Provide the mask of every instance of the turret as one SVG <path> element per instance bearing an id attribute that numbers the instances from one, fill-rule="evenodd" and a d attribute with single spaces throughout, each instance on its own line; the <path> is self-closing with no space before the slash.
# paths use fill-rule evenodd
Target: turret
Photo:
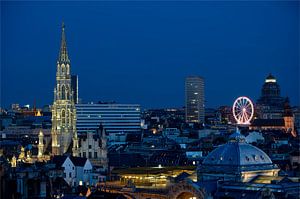
<path id="1" fill-rule="evenodd" d="M 39 137 L 38 152 L 38 158 L 41 158 L 43 156 L 44 148 L 43 140 L 44 136 L 42 131 L 40 130 L 39 134 L 38 138 Z"/>
<path id="2" fill-rule="evenodd" d="M 73 156 L 78 157 L 79 155 L 79 148 L 78 137 L 77 132 L 75 132 L 73 138 L 73 145 L 72 152 Z"/>

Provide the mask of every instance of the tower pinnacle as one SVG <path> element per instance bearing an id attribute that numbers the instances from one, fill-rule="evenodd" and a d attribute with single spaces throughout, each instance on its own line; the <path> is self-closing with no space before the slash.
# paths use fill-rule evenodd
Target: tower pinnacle
<path id="1" fill-rule="evenodd" d="M 67 62 L 69 63 L 70 61 L 68 57 L 67 47 L 66 42 L 65 29 L 65 25 L 63 21 L 62 24 L 62 30 L 61 41 L 61 45 L 59 55 L 58 62 L 64 63 L 62 62 Z"/>

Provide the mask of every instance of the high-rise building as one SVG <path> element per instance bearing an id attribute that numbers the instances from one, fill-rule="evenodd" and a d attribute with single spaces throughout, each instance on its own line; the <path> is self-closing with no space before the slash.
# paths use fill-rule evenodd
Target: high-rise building
<path id="1" fill-rule="evenodd" d="M 261 97 L 257 100 L 256 107 L 257 116 L 260 118 L 265 119 L 279 119 L 282 117 L 285 99 L 285 98 L 280 96 L 280 87 L 275 77 L 271 74 L 269 74 L 266 78 L 261 90 Z"/>
<path id="2" fill-rule="evenodd" d="M 284 98 L 280 96 L 280 87 L 275 77 L 271 74 L 269 74 L 265 80 L 265 82 L 261 90 L 261 96 L 257 101 L 258 104 L 263 104 L 271 106 L 281 106 L 283 105 L 285 100 Z"/>
<path id="3" fill-rule="evenodd" d="M 54 90 L 54 100 L 52 108 L 52 127 L 51 131 L 52 143 L 52 153 L 55 155 L 61 155 L 67 152 L 72 146 L 70 146 L 73 137 L 73 147 L 73 148 L 78 146 L 76 127 L 76 110 L 72 93 L 71 80 L 71 76 L 70 69 L 71 71 L 70 61 L 68 55 L 66 42 L 65 31 L 65 27 L 63 22 L 62 26 L 61 45 L 59 55 L 57 62 L 56 82 L 56 86 Z"/>
<path id="4" fill-rule="evenodd" d="M 186 122 L 195 123 L 204 123 L 205 115 L 205 108 L 204 103 L 205 99 L 204 90 L 204 80 L 202 77 L 196 76 L 191 76 L 186 78 L 185 83 L 185 105 L 186 109 L 185 112 L 186 118 Z"/>
<path id="5" fill-rule="evenodd" d="M 140 105 L 132 104 L 95 104 L 90 103 L 90 104 L 76 104 L 77 122 L 77 129 L 78 133 L 83 133 L 90 130 L 94 130 L 98 129 L 99 125 L 102 124 L 108 134 L 113 133 L 136 133 L 141 132 L 141 120 Z"/>
<path id="6" fill-rule="evenodd" d="M 78 104 L 78 75 L 72 75 L 71 78 L 71 86 L 74 102 L 76 104 Z"/>

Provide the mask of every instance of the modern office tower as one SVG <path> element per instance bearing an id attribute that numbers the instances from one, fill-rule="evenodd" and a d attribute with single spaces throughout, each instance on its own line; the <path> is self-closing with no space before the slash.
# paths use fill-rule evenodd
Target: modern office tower
<path id="1" fill-rule="evenodd" d="M 66 39 L 65 34 L 65 27 L 62 23 L 62 28 L 61 45 L 59 55 L 57 62 L 56 83 L 56 87 L 54 90 L 54 100 L 52 108 L 52 127 L 51 131 L 52 143 L 52 155 L 62 155 L 67 152 L 70 146 L 73 137 L 73 145 L 78 144 L 77 140 L 76 125 L 76 110 L 72 93 L 71 83 L 70 62 L 67 51 Z"/>
<path id="2" fill-rule="evenodd" d="M 108 134 L 113 133 L 136 133 L 141 132 L 141 120 L 140 105 L 134 104 L 93 104 L 76 104 L 77 122 L 77 133 L 83 133 L 90 130 L 94 130 L 98 129 L 99 125 L 102 124 L 105 130 Z"/>
<path id="3" fill-rule="evenodd" d="M 196 76 L 191 76 L 186 78 L 185 85 L 185 105 L 186 109 L 185 112 L 186 118 L 186 122 L 193 123 L 204 123 L 205 115 L 205 109 L 204 102 L 205 98 L 204 91 L 204 80 L 202 77 Z"/>
<path id="4" fill-rule="evenodd" d="M 74 102 L 76 104 L 78 104 L 78 75 L 72 75 L 71 78 L 71 86 Z"/>

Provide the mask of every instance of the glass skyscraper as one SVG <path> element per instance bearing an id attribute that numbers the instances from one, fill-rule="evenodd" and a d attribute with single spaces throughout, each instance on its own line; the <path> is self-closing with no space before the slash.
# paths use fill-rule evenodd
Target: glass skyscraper
<path id="1" fill-rule="evenodd" d="M 205 98 L 204 91 L 204 80 L 202 77 L 196 76 L 190 76 L 186 78 L 185 83 L 185 110 L 186 122 L 195 123 L 204 123 L 205 115 L 205 109 L 204 102 Z"/>

